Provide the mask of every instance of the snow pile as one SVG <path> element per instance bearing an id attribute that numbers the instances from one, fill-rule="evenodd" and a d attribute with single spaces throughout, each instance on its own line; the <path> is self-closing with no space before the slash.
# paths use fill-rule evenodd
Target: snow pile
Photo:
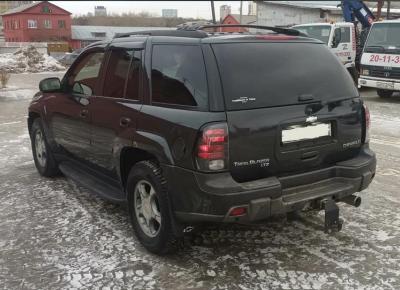
<path id="1" fill-rule="evenodd" d="M 48 56 L 37 51 L 37 49 L 33 46 L 28 46 L 23 48 L 22 48 L 14 53 L 10 53 L 0 54 L 0 70 L 5 70 L 11 73 L 34 72 L 57 71 L 65 70 L 65 67 L 52 57 Z"/>

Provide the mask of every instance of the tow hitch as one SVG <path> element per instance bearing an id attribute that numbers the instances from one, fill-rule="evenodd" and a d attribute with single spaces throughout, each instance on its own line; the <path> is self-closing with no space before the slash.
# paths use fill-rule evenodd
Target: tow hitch
<path id="1" fill-rule="evenodd" d="M 335 231 L 339 232 L 342 228 L 343 220 L 339 218 L 339 208 L 336 203 L 333 199 L 325 199 L 321 201 L 320 206 L 321 204 L 321 209 L 325 210 L 325 230 L 324 228 L 325 233 L 331 233 Z"/>

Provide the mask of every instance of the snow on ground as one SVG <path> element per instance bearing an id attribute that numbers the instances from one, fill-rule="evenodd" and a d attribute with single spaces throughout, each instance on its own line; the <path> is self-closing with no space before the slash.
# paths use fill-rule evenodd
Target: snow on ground
<path id="1" fill-rule="evenodd" d="M 359 208 L 341 205 L 341 216 L 345 221 L 343 231 L 332 236 L 322 232 L 323 214 L 312 213 L 300 215 L 297 219 L 276 218 L 262 224 L 249 226 L 239 225 L 216 226 L 207 228 L 193 241 L 186 241 L 184 248 L 177 254 L 166 257 L 160 257 L 150 254 L 140 245 L 132 231 L 125 208 L 110 203 L 91 194 L 85 189 L 63 177 L 52 179 L 40 177 L 36 171 L 32 160 L 29 137 L 26 127 L 26 117 L 29 100 L 4 101 L 0 103 L 0 287 L 7 289 L 111 288 L 116 289 L 242 289 L 400 289 L 400 178 L 400 151 L 396 146 L 400 136 L 400 122 L 396 119 L 400 114 L 400 97 L 383 102 L 373 91 L 362 91 L 363 96 L 372 113 L 371 146 L 378 156 L 378 170 L 374 181 L 368 189 L 362 193 L 363 203 Z M 35 74 L 27 75 L 12 75 L 11 85 L 24 83 L 35 89 L 39 79 L 48 76 Z"/>
<path id="2" fill-rule="evenodd" d="M 14 53 L 8 53 L 0 54 L 0 69 L 5 70 L 11 73 L 34 72 L 32 73 L 39 72 L 60 71 L 65 70 L 65 67 L 52 57 L 42 53 L 38 52 L 34 46 L 28 46 L 23 48 L 22 48 Z"/>

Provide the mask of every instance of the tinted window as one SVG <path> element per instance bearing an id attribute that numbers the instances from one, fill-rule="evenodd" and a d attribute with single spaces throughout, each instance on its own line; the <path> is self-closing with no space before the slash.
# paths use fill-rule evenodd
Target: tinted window
<path id="1" fill-rule="evenodd" d="M 133 57 L 130 67 L 128 77 L 126 92 L 126 97 L 130 99 L 138 100 L 139 98 L 139 94 L 138 96 L 139 90 L 140 77 L 141 61 L 141 57 L 142 51 L 135 51 Z"/>
<path id="2" fill-rule="evenodd" d="M 309 43 L 270 43 L 243 43 L 217 44 L 213 45 L 220 71 L 227 109 L 231 110 L 297 104 L 300 96 L 311 97 L 316 101 L 321 101 L 354 97 L 358 95 L 357 91 L 351 78 L 335 55 L 331 53 L 325 45 Z"/>
<path id="3" fill-rule="evenodd" d="M 118 98 L 122 98 L 124 93 L 125 83 L 128 74 L 131 58 L 133 54 L 133 50 L 120 49 L 116 50 L 112 50 L 110 58 L 108 63 L 106 76 L 103 91 L 103 95 L 109 97 Z"/>
<path id="4" fill-rule="evenodd" d="M 95 89 L 96 84 L 104 54 L 103 52 L 95 52 L 87 55 L 82 59 L 74 66 L 73 70 L 68 79 L 68 84 L 73 92 L 88 95 L 92 95 Z"/>
<path id="5" fill-rule="evenodd" d="M 207 108 L 207 87 L 204 60 L 200 46 L 178 45 L 156 45 L 153 47 L 152 64 L 152 101 L 161 103 L 182 105 L 189 106 L 196 106 L 202 108 Z"/>

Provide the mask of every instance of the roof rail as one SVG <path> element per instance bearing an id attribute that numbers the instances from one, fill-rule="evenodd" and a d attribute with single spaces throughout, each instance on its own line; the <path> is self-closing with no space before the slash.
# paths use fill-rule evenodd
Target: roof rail
<path id="1" fill-rule="evenodd" d="M 284 28 L 267 26 L 254 25 L 238 24 L 219 24 L 215 25 L 206 25 L 190 27 L 183 27 L 182 29 L 190 31 L 194 31 L 203 30 L 209 28 L 223 28 L 238 27 L 260 29 L 264 30 L 268 30 L 281 34 L 289 35 L 294 36 L 306 36 L 305 34 L 293 29 Z M 219 31 L 215 31 L 213 32 L 217 32 Z"/>
<path id="2" fill-rule="evenodd" d="M 174 30 L 170 29 L 172 30 L 153 30 L 139 31 L 128 33 L 116 33 L 114 37 L 114 39 L 116 38 L 120 38 L 134 36 L 141 36 L 139 35 L 146 36 L 163 36 L 182 37 L 203 38 L 207 37 L 208 35 L 206 32 L 197 30 L 185 30 L 187 29 Z"/>

